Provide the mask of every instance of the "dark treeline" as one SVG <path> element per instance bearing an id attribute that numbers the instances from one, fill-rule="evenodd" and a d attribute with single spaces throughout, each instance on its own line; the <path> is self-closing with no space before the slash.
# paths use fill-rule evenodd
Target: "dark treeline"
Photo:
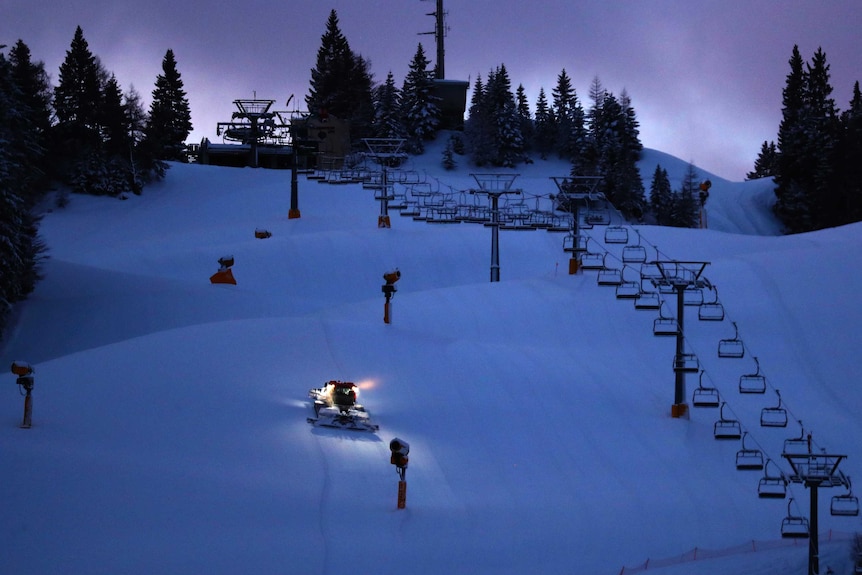
<path id="1" fill-rule="evenodd" d="M 46 255 L 45 247 L 38 237 L 38 218 L 34 209 L 55 182 L 61 184 L 55 200 L 60 208 L 69 201 L 68 192 L 124 197 L 126 193 L 140 193 L 146 184 L 164 176 L 168 160 L 185 161 L 185 139 L 191 131 L 190 111 L 172 50 L 167 51 L 162 64 L 163 73 L 156 78 L 149 113 L 142 108 L 139 94 L 132 89 L 123 93 L 115 77 L 90 50 L 82 30 L 78 26 L 59 72 L 57 85 L 52 87 L 43 63 L 32 59 L 29 47 L 20 39 L 11 48 L 0 44 L 0 270 L 0 334 L 6 325 L 11 306 L 25 298 L 34 288 L 39 276 L 39 263 Z"/>
<path id="2" fill-rule="evenodd" d="M 848 110 L 840 111 L 832 97 L 829 68 L 825 53 L 819 48 L 809 63 L 804 63 L 797 46 L 793 47 L 789 70 L 782 96 L 782 118 L 778 131 L 777 142 L 764 142 L 749 178 L 774 176 L 776 198 L 775 211 L 788 233 L 799 233 L 862 221 L 862 98 L 858 80 L 854 86 Z"/>

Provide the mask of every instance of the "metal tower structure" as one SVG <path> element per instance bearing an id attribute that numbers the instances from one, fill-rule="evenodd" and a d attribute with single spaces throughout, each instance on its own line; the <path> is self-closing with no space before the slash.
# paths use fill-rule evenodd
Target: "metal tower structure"
<path id="1" fill-rule="evenodd" d="M 473 194 L 487 195 L 491 201 L 491 222 L 484 224 L 492 229 L 490 282 L 500 282 L 499 235 L 500 222 L 498 201 L 502 195 L 519 195 L 521 190 L 511 188 L 512 184 L 519 174 L 489 173 L 485 174 L 472 174 L 480 189 L 468 191 Z"/>
<path id="2" fill-rule="evenodd" d="M 443 8 L 443 0 L 436 0 L 436 10 L 425 15 L 435 16 L 435 30 L 432 32 L 421 32 L 420 35 L 429 35 L 433 34 L 435 36 L 437 55 L 436 55 L 435 78 L 439 80 L 445 78 L 445 59 L 444 38 L 448 29 L 445 24 L 445 17 L 446 13 Z"/>

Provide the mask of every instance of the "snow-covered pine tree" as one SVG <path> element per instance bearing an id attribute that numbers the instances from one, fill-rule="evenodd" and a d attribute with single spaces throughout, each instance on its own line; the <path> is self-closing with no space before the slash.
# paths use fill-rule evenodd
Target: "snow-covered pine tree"
<path id="1" fill-rule="evenodd" d="M 375 116 L 373 126 L 374 137 L 383 138 L 403 138 L 405 133 L 401 120 L 400 109 L 400 91 L 395 83 L 391 70 L 387 75 L 385 82 L 375 89 L 374 94 Z"/>
<path id="2" fill-rule="evenodd" d="M 21 118 L 29 127 L 17 132 L 22 139 L 10 145 L 22 153 L 26 164 L 26 174 L 28 183 L 23 199 L 27 205 L 31 205 L 40 198 L 49 185 L 51 163 L 47 157 L 51 125 L 51 104 L 52 90 L 43 62 L 32 62 L 30 49 L 21 39 L 9 51 L 9 63 L 11 67 L 11 80 L 19 91 L 22 105 Z"/>
<path id="3" fill-rule="evenodd" d="M 162 61 L 162 74 L 157 75 L 145 131 L 146 147 L 154 160 L 177 161 L 186 162 L 185 141 L 192 129 L 190 109 L 181 75 L 177 69 L 177 64 L 173 51 L 168 49 Z"/>
<path id="4" fill-rule="evenodd" d="M 576 121 L 576 108 L 580 107 L 575 90 L 564 68 L 557 77 L 557 83 L 552 92 L 552 108 L 557 130 L 555 141 L 555 150 L 559 157 L 571 160 L 575 151 L 572 145 L 572 134 Z"/>
<path id="5" fill-rule="evenodd" d="M 815 228 L 820 229 L 836 225 L 844 219 L 845 208 L 837 184 L 836 176 L 838 160 L 837 151 L 840 134 L 840 116 L 834 100 L 831 96 L 833 89 L 830 83 L 830 67 L 822 49 L 818 48 L 807 68 L 806 109 L 806 121 L 809 138 L 808 154 L 813 176 L 809 193 L 812 198 L 813 215 Z"/>
<path id="6" fill-rule="evenodd" d="M 489 111 L 485 101 L 486 91 L 481 75 L 477 75 L 471 97 L 471 102 L 464 130 L 467 150 L 473 163 L 477 166 L 481 167 L 489 163 L 493 154 L 493 142 L 494 136 L 493 125 L 490 119 Z"/>
<path id="7" fill-rule="evenodd" d="M 671 218 L 670 225 L 675 227 L 690 228 L 694 228 L 699 227 L 700 218 L 699 189 L 699 176 L 693 164 L 689 164 L 687 170 L 684 174 L 680 189 L 674 192 L 671 213 Z"/>
<path id="8" fill-rule="evenodd" d="M 438 128 L 440 115 L 438 99 L 434 94 L 433 79 L 433 72 L 427 69 L 430 62 L 425 54 L 423 46 L 419 43 L 404 80 L 401 92 L 401 120 L 404 127 L 408 150 L 412 153 L 419 154 L 424 153 L 424 142 L 434 138 Z"/>
<path id="9" fill-rule="evenodd" d="M 501 64 L 497 69 L 489 74 L 485 89 L 484 103 L 493 135 L 493 150 L 490 160 L 495 166 L 512 167 L 524 160 L 524 144 L 520 127 L 521 121 L 511 89 L 511 82 L 505 66 Z"/>

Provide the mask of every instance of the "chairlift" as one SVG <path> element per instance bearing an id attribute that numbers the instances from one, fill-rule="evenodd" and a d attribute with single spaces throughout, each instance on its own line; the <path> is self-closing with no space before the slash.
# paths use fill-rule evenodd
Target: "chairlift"
<path id="1" fill-rule="evenodd" d="M 657 263 L 655 261 L 651 262 L 643 262 L 641 266 L 640 272 L 643 279 L 650 280 L 661 280 L 663 276 L 659 267 Z"/>
<path id="2" fill-rule="evenodd" d="M 726 405 L 726 402 L 722 402 L 720 408 L 720 419 L 714 423 L 714 438 L 721 440 L 739 440 L 741 437 L 741 427 L 739 421 L 735 419 L 726 418 L 724 415 L 724 409 Z"/>
<path id="3" fill-rule="evenodd" d="M 675 317 L 664 316 L 663 306 L 659 305 L 659 317 L 654 320 L 654 324 L 653 331 L 655 336 L 677 336 L 680 332 L 679 325 Z"/>
<path id="4" fill-rule="evenodd" d="M 743 358 L 744 356 L 745 349 L 743 341 L 738 336 L 738 327 L 735 321 L 731 323 L 734 326 L 735 334 L 733 338 L 719 340 L 718 351 L 718 356 L 721 358 Z"/>
<path id="5" fill-rule="evenodd" d="M 638 298 L 641 292 L 640 283 L 636 281 L 622 280 L 616 289 L 616 299 L 634 299 Z"/>
<path id="6" fill-rule="evenodd" d="M 810 435 L 806 436 L 804 428 L 801 421 L 799 421 L 801 429 L 799 438 L 791 438 L 785 439 L 783 446 L 783 454 L 811 454 L 811 446 Z"/>
<path id="7" fill-rule="evenodd" d="M 719 407 L 720 403 L 719 391 L 715 387 L 703 386 L 703 380 L 704 370 L 700 370 L 700 378 L 698 387 L 693 391 L 692 398 L 692 405 L 695 407 L 703 407 L 710 408 Z"/>
<path id="8" fill-rule="evenodd" d="M 704 321 L 723 321 L 725 314 L 724 306 L 718 300 L 717 288 L 711 285 L 710 290 L 713 294 L 713 301 L 704 301 L 700 306 L 698 310 L 698 319 Z"/>
<path id="9" fill-rule="evenodd" d="M 757 357 L 753 357 L 757 367 L 756 372 L 752 374 L 745 374 L 740 376 L 739 381 L 739 392 L 745 394 L 763 394 L 766 390 L 766 378 L 760 371 L 759 361 L 758 361 Z"/>
<path id="10" fill-rule="evenodd" d="M 779 390 L 775 390 L 778 400 L 778 404 L 774 407 L 766 407 L 761 410 L 761 427 L 786 427 L 788 422 L 787 410 L 782 406 L 782 402 Z"/>
<path id="11" fill-rule="evenodd" d="M 852 494 L 852 490 L 850 487 L 849 477 L 847 477 L 846 482 L 848 489 L 847 493 L 838 495 L 832 497 L 830 507 L 830 513 L 834 516 L 850 516 L 854 517 L 859 515 L 860 508 L 858 498 Z"/>
<path id="12" fill-rule="evenodd" d="M 587 251 L 588 237 L 579 234 L 569 233 L 563 239 L 563 251 L 570 253 L 582 253 Z"/>
<path id="13" fill-rule="evenodd" d="M 608 267 L 606 263 L 603 262 L 602 267 L 599 271 L 597 277 L 597 284 L 601 286 L 619 286 L 622 282 L 622 270 L 618 268 L 614 268 Z M 606 259 L 608 253 L 606 253 L 603 259 Z"/>
<path id="14" fill-rule="evenodd" d="M 661 308 L 662 300 L 660 296 L 657 292 L 649 291 L 644 291 L 642 288 L 635 299 L 634 304 L 636 310 L 656 310 Z"/>
<path id="15" fill-rule="evenodd" d="M 790 498 L 788 502 L 788 515 L 783 519 L 781 527 L 781 536 L 784 538 L 809 538 L 810 535 L 808 519 L 802 516 L 796 516 L 792 515 L 790 508 L 794 499 Z"/>
<path id="16" fill-rule="evenodd" d="M 622 259 L 624 263 L 642 263 L 646 262 L 647 254 L 645 246 L 640 244 L 640 235 L 639 231 L 635 230 L 638 237 L 638 242 L 635 244 L 630 244 L 623 247 L 622 254 Z"/>
<path id="17" fill-rule="evenodd" d="M 745 440 L 748 435 L 748 432 L 744 432 L 742 439 L 742 446 L 736 455 L 736 468 L 740 470 L 762 470 L 764 467 L 764 460 L 762 452 L 760 449 L 752 449 L 746 447 Z"/>
<path id="18" fill-rule="evenodd" d="M 588 270 L 599 270 L 604 269 L 604 255 L 606 254 L 601 253 L 583 252 L 581 255 L 580 268 Z"/>
<path id="19" fill-rule="evenodd" d="M 704 302 L 703 290 L 700 286 L 692 285 L 683 290 L 683 303 L 687 306 L 701 306 Z"/>
<path id="20" fill-rule="evenodd" d="M 759 480 L 758 489 L 758 497 L 768 499 L 784 499 L 786 495 L 788 480 L 779 468 L 777 475 L 770 475 L 770 463 L 777 468 L 777 464 L 768 458 L 764 466 L 764 476 Z"/>
<path id="21" fill-rule="evenodd" d="M 624 226 L 610 226 L 605 230 L 604 241 L 609 244 L 623 244 L 627 243 L 629 238 L 628 229 Z"/>
<path id="22" fill-rule="evenodd" d="M 674 372 L 691 373 L 697 373 L 700 369 L 700 363 L 696 355 L 692 353 L 682 353 L 674 355 L 674 364 L 673 366 Z"/>

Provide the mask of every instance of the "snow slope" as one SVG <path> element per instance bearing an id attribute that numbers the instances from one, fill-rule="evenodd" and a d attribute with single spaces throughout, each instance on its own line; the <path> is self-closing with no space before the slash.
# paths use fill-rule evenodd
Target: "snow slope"
<path id="1" fill-rule="evenodd" d="M 289 172 L 173 164 L 166 181 L 127 201 L 75 196 L 68 208 L 45 215 L 42 232 L 52 255 L 38 289 L 20 309 L 0 354 L 2 362 L 28 361 L 37 369 L 32 430 L 19 430 L 23 402 L 11 373 L 0 374 L 0 508 L 4 509 L 0 572 L 20 574 L 355 573 L 404 574 L 632 573 L 647 565 L 657 574 L 774 574 L 806 571 L 807 545 L 784 546 L 778 534 L 789 503 L 757 499 L 758 471 L 738 472 L 733 462 L 740 443 L 713 440 L 717 409 L 692 409 L 690 419 L 672 419 L 674 339 L 652 335 L 657 312 L 641 311 L 596 282 L 595 270 L 570 276 L 561 234 L 501 231 L 501 283 L 489 283 L 490 230 L 479 225 L 432 225 L 392 214 L 392 229 L 376 228 L 379 206 L 360 184 L 333 186 L 300 179 L 300 219 L 288 220 Z M 859 467 L 862 393 L 854 380 L 862 361 L 855 349 L 862 323 L 862 273 L 855 264 L 862 242 L 860 225 L 783 238 L 770 214 L 770 182 L 734 183 L 712 178 L 708 230 L 632 227 L 661 258 L 708 261 L 706 271 L 728 313 L 724 322 L 698 322 L 696 307 L 686 307 L 686 344 L 750 435 L 749 442 L 788 470 L 780 455 L 784 439 L 811 430 L 816 446 L 849 455 L 842 468 L 851 477 Z M 355 380 L 380 433 L 366 434 L 311 427 L 307 390 L 331 379 Z M 829 516 L 831 489 L 820 495 L 821 566 L 850 573 L 849 540 L 860 519 Z M 439 144 L 410 165 L 451 194 L 476 185 L 464 160 L 454 173 L 441 170 Z M 569 173 L 563 162 L 538 161 L 519 168 L 516 183 L 531 201 L 555 191 L 551 177 Z M 397 475 L 389 462 L 388 441 L 397 436 L 411 443 L 407 509 L 396 510 Z M 646 185 L 659 162 L 677 186 L 687 163 L 649 149 L 640 164 Z M 787 429 L 760 428 L 760 409 L 775 402 L 778 388 L 792 419 Z M 763 397 L 737 393 L 738 377 L 755 369 L 755 355 L 771 387 Z M 400 268 L 391 326 L 383 323 L 382 273 Z M 748 351 L 743 359 L 718 359 L 717 341 L 732 336 L 735 320 Z M 237 286 L 209 284 L 220 256 L 234 255 Z M 590 244 L 618 263 L 620 245 L 604 245 L 602 228 L 595 227 Z M 807 513 L 808 490 L 792 485 L 793 511 Z M 256 227 L 273 232 L 269 239 L 255 239 Z M 688 395 L 698 379 L 688 376 Z"/>

